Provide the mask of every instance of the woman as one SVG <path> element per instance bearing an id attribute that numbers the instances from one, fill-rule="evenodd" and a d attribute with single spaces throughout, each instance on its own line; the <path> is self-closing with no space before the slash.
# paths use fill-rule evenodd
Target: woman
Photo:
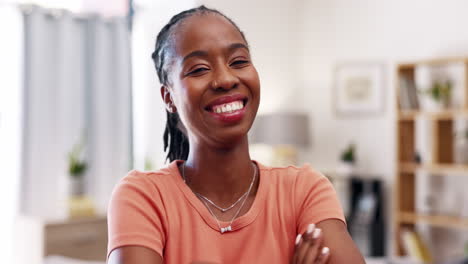
<path id="1" fill-rule="evenodd" d="M 168 120 L 164 138 L 170 164 L 161 170 L 153 172 L 131 171 L 114 190 L 109 209 L 109 233 L 108 262 L 114 264 L 194 263 L 365 263 L 346 230 L 343 214 L 332 186 L 324 177 L 307 166 L 301 167 L 271 168 L 252 161 L 249 154 L 247 134 L 255 118 L 260 100 L 260 86 L 258 74 L 251 60 L 248 44 L 243 34 L 231 20 L 217 11 L 202 6 L 181 13 L 173 17 L 158 35 L 153 58 L 162 87 L 161 94 L 166 105 Z"/>

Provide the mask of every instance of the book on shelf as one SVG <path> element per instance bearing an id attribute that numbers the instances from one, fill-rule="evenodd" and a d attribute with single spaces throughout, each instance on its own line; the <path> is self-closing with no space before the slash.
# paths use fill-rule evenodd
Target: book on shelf
<path id="1" fill-rule="evenodd" d="M 399 84 L 400 87 L 399 92 L 399 101 L 401 110 L 418 110 L 419 108 L 419 100 L 417 90 L 414 81 L 409 79 L 409 78 L 404 77 L 400 77 Z"/>
<path id="2" fill-rule="evenodd" d="M 406 253 L 411 259 L 424 263 L 432 263 L 433 259 L 431 254 L 427 246 L 424 242 L 419 234 L 415 231 L 407 229 L 403 229 L 401 232 L 402 245 Z"/>

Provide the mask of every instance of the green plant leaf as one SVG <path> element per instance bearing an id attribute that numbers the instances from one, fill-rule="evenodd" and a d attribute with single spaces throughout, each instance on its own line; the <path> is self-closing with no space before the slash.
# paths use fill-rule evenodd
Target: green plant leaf
<path id="1" fill-rule="evenodd" d="M 341 156 L 341 160 L 345 162 L 355 163 L 355 146 L 354 144 L 350 144 L 343 152 Z"/>
<path id="2" fill-rule="evenodd" d="M 87 167 L 87 163 L 83 160 L 81 158 L 82 153 L 84 145 L 80 143 L 81 144 L 75 144 L 72 149 L 68 154 L 68 158 L 69 162 L 68 170 L 69 174 L 73 177 L 81 177 L 86 171 Z"/>
<path id="3" fill-rule="evenodd" d="M 451 95 L 452 85 L 451 81 L 448 81 L 444 83 L 438 82 L 436 82 L 432 84 L 431 88 L 426 91 L 426 94 L 430 96 L 436 101 L 441 102 L 439 101 L 444 101 L 449 99 Z"/>

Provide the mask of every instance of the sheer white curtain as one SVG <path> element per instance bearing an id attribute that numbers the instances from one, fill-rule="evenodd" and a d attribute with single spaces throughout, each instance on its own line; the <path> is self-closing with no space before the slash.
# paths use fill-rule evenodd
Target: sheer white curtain
<path id="1" fill-rule="evenodd" d="M 66 218 L 68 193 L 67 154 L 85 136 L 89 169 L 86 175 L 88 191 L 94 199 L 100 213 L 104 213 L 111 191 L 117 180 L 129 170 L 131 158 L 131 96 L 129 32 L 126 18 L 103 19 L 97 16 L 78 16 L 66 11 L 49 10 L 36 7 L 26 11 L 24 16 L 25 30 L 25 127 L 23 155 L 22 208 L 26 214 L 48 219 Z"/>
<path id="2" fill-rule="evenodd" d="M 3 36 L 0 45 L 0 71 L 1 75 L 0 80 L 0 169 L 3 189 L 0 193 L 0 201 L 2 201 L 2 211 L 0 219 L 0 234 L 2 234 L 2 239 L 0 239 L 0 254 L 3 263 L 13 263 L 13 232 L 14 218 L 18 211 L 19 182 L 20 178 L 21 143 L 22 107 L 21 101 L 22 97 L 23 67 L 22 63 L 23 61 L 23 24 L 22 15 L 18 9 L 12 6 L 0 5 L 0 30 Z"/>

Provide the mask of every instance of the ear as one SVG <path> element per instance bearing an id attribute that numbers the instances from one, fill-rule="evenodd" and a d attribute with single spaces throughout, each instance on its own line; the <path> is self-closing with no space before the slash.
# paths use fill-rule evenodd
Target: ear
<path id="1" fill-rule="evenodd" d="M 167 111 L 171 113 L 173 113 L 177 112 L 177 108 L 176 108 L 171 95 L 171 92 L 167 86 L 163 85 L 160 90 L 161 91 L 161 95 L 166 107 Z"/>

